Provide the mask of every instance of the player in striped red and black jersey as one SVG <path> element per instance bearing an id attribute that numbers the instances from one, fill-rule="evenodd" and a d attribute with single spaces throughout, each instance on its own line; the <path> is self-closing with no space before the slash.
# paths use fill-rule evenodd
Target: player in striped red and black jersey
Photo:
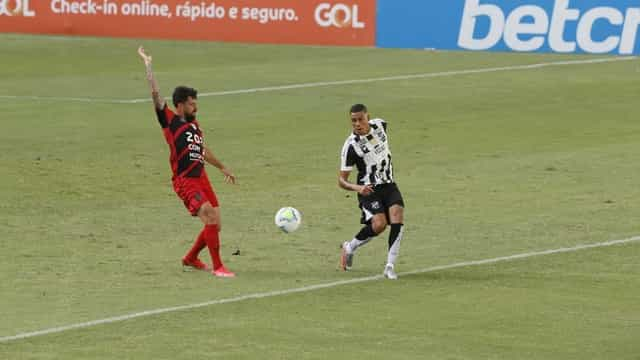
<path id="1" fill-rule="evenodd" d="M 205 161 L 219 169 L 225 177 L 225 182 L 235 184 L 236 179 L 233 173 L 222 164 L 205 144 L 202 131 L 195 117 L 197 112 L 197 91 L 192 88 L 181 86 L 175 88 L 172 98 L 175 108 L 175 112 L 170 109 L 159 93 L 159 89 L 151 68 L 152 59 L 145 52 L 141 46 L 137 51 L 145 63 L 147 76 L 152 92 L 152 96 L 158 120 L 170 149 L 170 161 L 173 174 L 172 181 L 175 192 L 183 201 L 185 206 L 192 216 L 197 216 L 202 220 L 204 227 L 190 250 L 182 259 L 182 265 L 208 271 L 208 266 L 198 259 L 198 254 L 207 246 L 214 266 L 212 272 L 215 276 L 224 277 L 234 277 L 234 273 L 225 268 L 220 258 L 219 249 L 220 213 L 218 200 L 212 188 L 204 167 Z"/>
<path id="2" fill-rule="evenodd" d="M 165 103 L 162 108 L 156 108 L 157 117 L 164 134 L 166 141 L 170 148 L 170 161 L 174 178 L 186 177 L 191 178 L 197 178 L 203 176 L 204 164 L 204 148 L 202 132 L 197 121 L 194 116 L 185 114 L 182 116 L 176 115 Z M 195 100 L 197 96 L 197 92 L 193 89 L 185 87 L 177 87 L 174 92 L 174 97 L 178 104 L 177 106 L 181 105 L 180 100 L 185 97 Z M 194 114 L 197 110 L 195 101 L 191 103 L 194 108 Z"/>

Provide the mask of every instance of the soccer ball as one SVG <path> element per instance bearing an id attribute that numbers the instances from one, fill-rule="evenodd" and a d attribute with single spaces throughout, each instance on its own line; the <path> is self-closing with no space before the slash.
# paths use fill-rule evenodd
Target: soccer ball
<path id="1" fill-rule="evenodd" d="M 290 233 L 297 230 L 301 223 L 301 216 L 300 212 L 296 209 L 292 207 L 283 207 L 276 212 L 275 219 L 275 223 L 280 229 L 286 233 Z"/>

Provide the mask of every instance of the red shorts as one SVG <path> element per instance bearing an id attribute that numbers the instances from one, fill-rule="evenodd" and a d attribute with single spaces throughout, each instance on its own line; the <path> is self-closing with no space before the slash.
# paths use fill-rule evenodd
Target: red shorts
<path id="1" fill-rule="evenodd" d="M 184 203 L 185 206 L 192 216 L 197 216 L 198 211 L 204 203 L 209 202 L 214 207 L 218 207 L 219 205 L 217 197 L 213 190 L 206 174 L 203 174 L 200 178 L 177 177 L 173 179 L 173 186 L 176 193 Z"/>

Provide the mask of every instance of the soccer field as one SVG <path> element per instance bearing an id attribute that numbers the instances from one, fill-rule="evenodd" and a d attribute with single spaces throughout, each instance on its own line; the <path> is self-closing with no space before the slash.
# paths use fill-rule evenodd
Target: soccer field
<path id="1" fill-rule="evenodd" d="M 3 45 L 0 73 L 0 167 L 0 359 L 640 359 L 640 246 L 638 166 L 640 122 L 636 116 L 640 60 L 602 57 L 255 45 L 0 35 Z M 224 185 L 221 174 L 211 167 L 207 170 L 222 205 L 222 257 L 238 278 L 221 280 L 203 272 L 183 272 L 179 261 L 202 226 L 190 216 L 171 189 L 168 150 L 152 108 L 143 67 L 135 51 L 140 43 L 151 53 L 161 90 L 166 97 L 176 85 L 188 84 L 200 90 L 199 117 L 208 146 L 238 175 L 238 186 Z M 388 232 L 357 251 L 353 272 L 338 271 L 339 245 L 360 230 L 355 196 L 336 187 L 340 150 L 351 128 L 347 110 L 356 101 L 367 104 L 372 115 L 387 119 L 396 178 L 406 202 L 405 229 L 396 281 L 381 280 Z M 276 209 L 291 205 L 302 211 L 303 226 L 294 234 L 284 234 L 272 223 Z M 607 240 L 629 240 L 611 245 Z"/>

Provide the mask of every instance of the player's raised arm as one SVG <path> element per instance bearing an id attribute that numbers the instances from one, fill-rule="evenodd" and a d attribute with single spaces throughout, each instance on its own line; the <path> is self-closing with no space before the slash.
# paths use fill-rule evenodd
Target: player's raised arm
<path id="1" fill-rule="evenodd" d="M 161 110 L 165 107 L 165 103 L 164 99 L 160 96 L 159 89 L 157 82 L 153 74 L 152 67 L 152 58 L 150 55 L 146 54 L 144 49 L 141 45 L 138 49 L 138 53 L 144 62 L 146 69 L 146 75 L 151 89 L 153 102 L 156 109 Z"/>

